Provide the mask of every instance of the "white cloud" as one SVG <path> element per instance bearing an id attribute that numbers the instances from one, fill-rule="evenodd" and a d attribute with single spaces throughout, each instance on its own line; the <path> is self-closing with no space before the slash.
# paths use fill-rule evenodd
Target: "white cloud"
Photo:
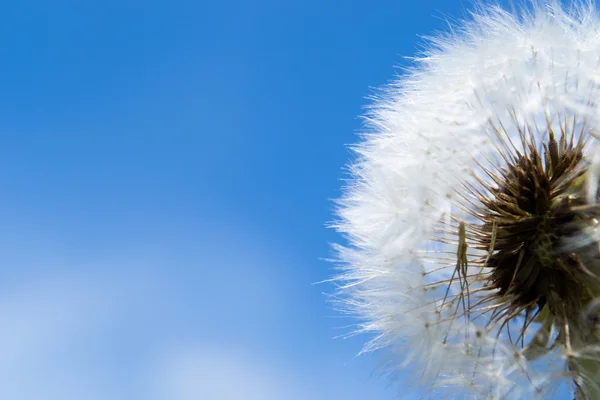
<path id="1" fill-rule="evenodd" d="M 3 282 L 0 291 L 0 399 L 15 400 L 135 400 L 291 400 L 310 397 L 297 397 L 299 385 L 290 378 L 295 366 L 268 360 L 263 341 L 271 338 L 267 325 L 275 323 L 282 316 L 285 291 L 274 273 L 280 263 L 270 259 L 269 247 L 237 238 L 215 238 L 209 251 L 195 249 L 174 262 L 167 257 L 133 267 L 123 254 L 107 268 L 82 264 L 77 266 L 45 271 L 33 269 L 10 282 Z M 242 341 L 252 335 L 265 338 L 261 343 Z M 225 251 L 231 242 L 236 243 L 237 252 Z M 117 268 L 124 263 L 130 267 Z"/>
<path id="2" fill-rule="evenodd" d="M 184 346 L 177 350 L 173 350 L 159 362 L 156 377 L 153 381 L 159 383 L 158 391 L 161 395 L 160 400 L 283 400 L 289 400 L 309 398 L 305 396 L 299 397 L 298 385 L 285 375 L 285 371 L 290 366 L 281 366 L 266 360 L 264 355 L 256 355 L 240 349 L 227 349 L 218 345 L 204 346 Z"/>
<path id="3" fill-rule="evenodd" d="M 89 376 L 92 367 L 84 360 L 88 355 L 93 359 L 93 343 L 90 339 L 105 326 L 119 309 L 119 305 L 125 303 L 131 294 L 130 290 L 104 279 L 88 275 L 84 279 L 64 276 L 50 281 L 34 281 L 4 289 L 0 297 L 0 398 L 14 400 L 60 399 L 65 400 L 105 398 L 100 384 Z"/>

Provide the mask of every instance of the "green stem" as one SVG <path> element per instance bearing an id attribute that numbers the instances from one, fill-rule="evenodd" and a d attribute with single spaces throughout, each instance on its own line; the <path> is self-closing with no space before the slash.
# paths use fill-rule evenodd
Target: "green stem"
<path id="1" fill-rule="evenodd" d="M 597 348 L 600 348 L 600 338 L 597 334 L 596 329 L 597 310 L 588 310 L 591 314 L 592 320 L 578 325 L 574 323 L 569 324 L 573 329 L 570 336 L 570 343 L 575 353 L 584 356 L 574 358 L 569 364 L 569 368 L 573 374 L 573 380 L 576 386 L 575 400 L 600 400 L 600 359 Z"/>
<path id="2" fill-rule="evenodd" d="M 577 373 L 580 382 L 576 382 L 577 387 L 575 400 L 600 400 L 600 362 L 596 360 L 580 360 L 576 362 Z"/>

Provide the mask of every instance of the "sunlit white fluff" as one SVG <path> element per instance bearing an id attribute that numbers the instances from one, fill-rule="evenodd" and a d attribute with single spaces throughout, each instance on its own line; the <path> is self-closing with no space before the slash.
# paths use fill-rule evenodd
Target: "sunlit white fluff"
<path id="1" fill-rule="evenodd" d="M 465 184 L 478 185 L 471 172 L 481 175 L 481 163 L 503 166 L 494 129 L 500 129 L 519 146 L 518 127 L 551 125 L 558 132 L 561 128 L 579 132 L 583 126 L 593 135 L 600 130 L 600 18 L 593 4 L 576 4 L 565 10 L 556 2 L 534 5 L 517 15 L 494 6 L 480 5 L 470 20 L 446 35 L 429 39 L 429 50 L 415 60 L 414 66 L 382 90 L 367 116 L 369 129 L 355 149 L 358 157 L 349 168 L 352 176 L 338 205 L 336 228 L 346 236 L 349 245 L 337 247 L 340 270 L 337 280 L 342 304 L 361 320 L 357 331 L 371 333 L 373 338 L 365 347 L 365 351 L 384 349 L 391 374 L 412 375 L 406 380 L 441 395 L 468 394 L 477 398 L 529 398 L 551 396 L 559 384 L 571 381 L 565 363 L 565 350 L 560 346 L 534 361 L 527 360 L 522 349 L 511 344 L 504 333 L 497 336 L 497 330 L 487 330 L 482 320 L 469 320 L 440 309 L 445 291 L 427 285 L 453 276 L 453 266 L 448 262 L 458 250 L 450 233 L 437 233 L 441 222 L 451 227 L 471 218 L 465 208 L 471 207 L 456 194 Z M 584 150 L 591 164 L 587 190 L 590 203 L 595 203 L 600 161 L 592 139 Z M 532 339 L 535 330 L 532 325 L 525 333 L 526 341 Z M 448 237 L 446 245 L 439 243 L 440 234 Z M 592 346 L 587 353 L 596 358 L 598 353 Z M 456 285 L 451 285 L 450 294 L 456 293 Z"/>

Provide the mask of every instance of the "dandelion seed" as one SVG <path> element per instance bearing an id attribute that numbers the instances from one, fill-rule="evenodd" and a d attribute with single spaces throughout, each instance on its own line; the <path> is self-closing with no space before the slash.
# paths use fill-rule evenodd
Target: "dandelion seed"
<path id="1" fill-rule="evenodd" d="M 336 228 L 348 237 L 350 245 L 337 247 L 341 272 L 338 278 L 341 304 L 360 318 L 359 332 L 372 333 L 376 337 L 365 346 L 366 351 L 386 349 L 391 374 L 412 373 L 411 382 L 436 392 L 469 394 L 478 398 L 544 398 L 553 394 L 559 384 L 568 383 L 577 399 L 600 399 L 600 207 L 598 203 L 600 108 L 600 16 L 592 3 L 575 3 L 567 10 L 555 2 L 548 2 L 516 15 L 495 7 L 483 7 L 454 34 L 430 39 L 432 49 L 417 59 L 414 67 L 382 91 L 366 120 L 373 129 L 356 149 L 359 157 L 350 168 L 353 176 L 339 204 Z"/>

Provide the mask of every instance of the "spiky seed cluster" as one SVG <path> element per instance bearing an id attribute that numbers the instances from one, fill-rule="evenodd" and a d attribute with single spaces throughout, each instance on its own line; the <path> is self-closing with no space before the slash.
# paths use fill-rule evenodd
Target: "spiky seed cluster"
<path id="1" fill-rule="evenodd" d="M 494 292 L 493 296 L 506 299 L 506 307 L 495 309 L 491 319 L 502 318 L 506 326 L 510 319 L 527 314 L 526 325 L 547 305 L 550 313 L 564 322 L 580 315 L 595 295 L 592 286 L 597 285 L 599 273 L 595 265 L 598 258 L 598 244 L 596 239 L 585 233 L 587 228 L 600 218 L 600 207 L 586 204 L 581 182 L 587 172 L 588 163 L 583 159 L 586 133 L 579 134 L 577 140 L 574 133 L 561 132 L 558 142 L 550 125 L 540 145 L 531 130 L 520 132 L 522 152 L 510 142 L 510 137 L 499 138 L 504 147 L 500 150 L 507 165 L 494 172 L 481 165 L 489 180 L 478 179 L 480 188 L 471 188 L 470 192 L 479 200 L 479 204 L 471 208 L 472 215 L 481 223 L 469 225 L 469 238 L 476 248 L 488 253 L 476 262 L 488 273 L 483 275 L 488 281 L 486 288 Z"/>
<path id="2" fill-rule="evenodd" d="M 593 399 L 600 394 L 600 342 L 597 330 L 600 319 L 600 237 L 598 233 L 600 206 L 597 201 L 589 203 L 590 194 L 585 189 L 590 177 L 590 163 L 585 157 L 587 144 L 593 136 L 587 130 L 585 121 L 562 122 L 559 115 L 553 119 L 547 114 L 545 132 L 526 124 L 521 128 L 516 120 L 518 144 L 514 143 L 510 131 L 489 122 L 488 130 L 492 131 L 496 154 L 502 162 L 492 162 L 486 157 L 477 160 L 475 167 L 458 189 L 459 197 L 453 204 L 466 212 L 462 219 L 454 217 L 450 223 L 443 218 L 437 221 L 437 233 L 447 233 L 432 238 L 444 246 L 456 244 L 455 254 L 439 250 L 429 251 L 425 259 L 434 263 L 442 261 L 447 266 L 425 273 L 425 277 L 449 266 L 453 271 L 451 277 L 428 283 L 425 288 L 442 289 L 443 299 L 435 311 L 437 318 L 433 325 L 439 326 L 443 345 L 460 340 L 455 334 L 462 331 L 467 355 L 478 349 L 479 355 L 488 351 L 493 361 L 498 345 L 508 344 L 515 349 L 515 362 L 533 361 L 558 346 L 563 346 L 568 374 L 572 377 L 578 399 Z M 470 325 L 485 321 L 482 328 L 476 328 L 474 336 L 479 343 L 472 343 Z M 479 340 L 487 335 L 493 344 L 486 348 Z M 540 386 L 532 384 L 533 392 L 539 395 L 545 393 Z M 464 319 L 463 328 L 456 328 L 456 319 Z M 478 360 L 472 373 L 475 377 L 480 366 Z M 528 380 L 534 382 L 528 371 L 523 369 Z M 558 140 L 553 126 L 559 126 Z"/>

